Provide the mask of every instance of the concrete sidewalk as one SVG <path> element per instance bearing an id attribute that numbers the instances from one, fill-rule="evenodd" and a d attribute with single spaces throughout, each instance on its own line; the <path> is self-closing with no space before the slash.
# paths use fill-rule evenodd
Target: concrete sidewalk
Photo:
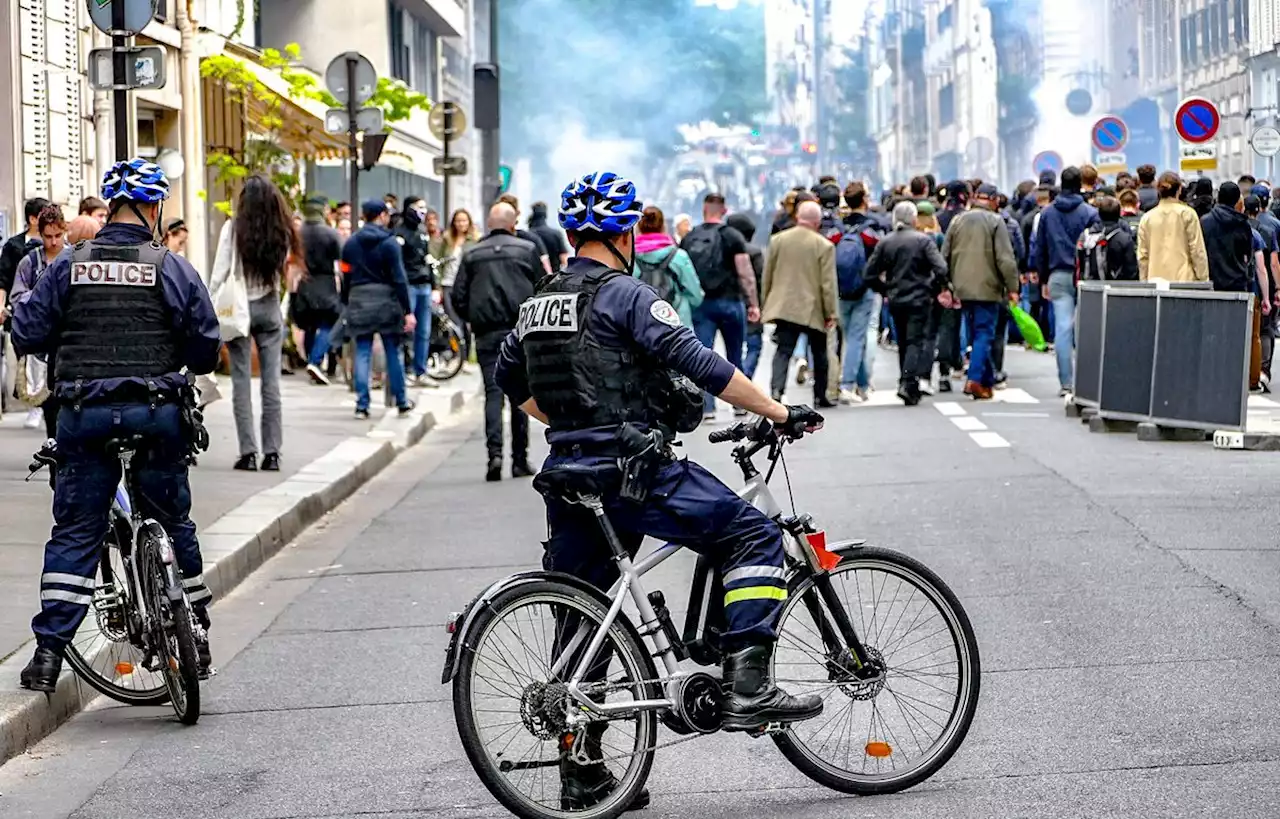
<path id="1" fill-rule="evenodd" d="M 481 389 L 478 374 L 466 373 L 434 389 L 413 389 L 417 408 L 406 418 L 382 405 L 382 391 L 373 391 L 372 419 L 364 421 L 353 418 L 354 396 L 340 382 L 328 387 L 313 386 L 302 372 L 282 380 L 284 439 L 281 472 L 238 473 L 231 468 L 238 455 L 228 379 L 219 378 L 224 398 L 205 409 L 212 444 L 191 473 L 194 520 L 199 528 L 207 584 L 216 597 L 222 596 L 302 530 L 338 504 Z M 30 456 L 43 443 L 43 425 L 37 430 L 22 429 L 25 412 L 10 412 L 0 422 L 0 538 L 0 762 L 21 751 L 91 699 L 95 693 L 65 672 L 56 694 L 47 697 L 18 689 L 17 678 L 30 650 L 30 620 L 39 607 L 39 576 L 51 522 L 51 495 L 45 475 L 25 483 Z M 260 408 L 255 381 L 255 409 Z"/>

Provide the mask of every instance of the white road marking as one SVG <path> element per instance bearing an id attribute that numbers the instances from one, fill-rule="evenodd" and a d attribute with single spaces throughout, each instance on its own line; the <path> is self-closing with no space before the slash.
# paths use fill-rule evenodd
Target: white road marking
<path id="1" fill-rule="evenodd" d="M 958 402 L 940 402 L 933 405 L 940 413 L 948 417 L 963 416 L 967 414 Z"/>
<path id="2" fill-rule="evenodd" d="M 970 432 L 969 435 L 981 448 L 1007 448 L 1011 446 L 1009 442 L 997 433 L 990 431 L 984 431 L 982 432 Z"/>
<path id="3" fill-rule="evenodd" d="M 1039 400 L 1022 389 L 1018 388 L 1007 388 L 1002 390 L 995 390 L 991 400 L 994 402 L 1016 404 L 1039 404 Z"/>
<path id="4" fill-rule="evenodd" d="M 980 413 L 985 417 L 1031 418 L 1046 418 L 1050 417 L 1050 413 L 1038 412 L 1000 412 L 986 412 Z"/>
<path id="5" fill-rule="evenodd" d="M 987 426 L 980 420 L 967 415 L 965 416 L 950 417 L 951 422 L 958 428 L 963 431 L 977 431 L 986 430 Z"/>
<path id="6" fill-rule="evenodd" d="M 1275 400 L 1264 397 L 1260 395 L 1250 395 L 1248 398 L 1248 406 L 1251 408 L 1275 408 L 1280 407 L 1280 403 Z"/>

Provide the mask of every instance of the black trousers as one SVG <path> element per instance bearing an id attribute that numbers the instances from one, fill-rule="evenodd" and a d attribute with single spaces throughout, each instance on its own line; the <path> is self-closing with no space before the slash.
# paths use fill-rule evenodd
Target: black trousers
<path id="1" fill-rule="evenodd" d="M 501 459 L 503 454 L 503 406 L 506 398 L 496 381 L 496 366 L 502 344 L 510 331 L 501 330 L 476 336 L 476 352 L 482 375 L 485 389 L 485 417 L 486 443 L 489 459 Z M 510 411 L 512 434 L 512 462 L 522 462 L 527 459 L 528 445 L 528 416 L 518 407 L 512 404 Z"/>
<path id="2" fill-rule="evenodd" d="M 1262 370 L 1270 380 L 1272 372 L 1271 370 L 1276 336 L 1276 317 L 1273 310 L 1273 315 L 1263 317 L 1261 325 Z"/>
<path id="3" fill-rule="evenodd" d="M 900 371 L 900 385 L 913 392 L 918 390 L 919 379 L 929 377 L 932 364 L 932 357 L 927 343 L 929 338 L 928 330 L 932 311 L 930 305 L 912 306 L 891 305 L 890 310 L 898 335 L 898 352 Z"/>
<path id="4" fill-rule="evenodd" d="M 822 401 L 826 396 L 829 363 L 827 351 L 826 333 L 822 331 L 778 319 L 775 323 L 774 340 L 776 347 L 771 376 L 771 393 L 776 398 L 782 396 L 785 391 L 790 362 L 797 342 L 802 333 L 807 336 L 810 352 L 813 358 L 813 380 L 815 400 Z"/>
<path id="5" fill-rule="evenodd" d="M 963 368 L 963 359 L 960 347 L 960 333 L 961 315 L 960 310 L 945 308 L 935 302 L 932 307 L 936 333 L 934 337 L 934 347 L 941 377 L 948 377 L 953 369 L 957 370 Z"/>

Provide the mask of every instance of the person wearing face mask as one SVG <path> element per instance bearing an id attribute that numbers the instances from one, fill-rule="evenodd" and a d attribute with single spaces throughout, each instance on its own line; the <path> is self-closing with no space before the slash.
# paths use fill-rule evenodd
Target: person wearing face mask
<path id="1" fill-rule="evenodd" d="M 426 376 L 427 361 L 432 319 L 432 293 L 435 283 L 432 267 L 428 263 L 428 245 L 430 240 L 424 229 L 427 210 L 426 204 L 421 198 L 412 196 L 406 199 L 400 222 L 393 231 L 393 236 L 401 248 L 410 294 L 411 310 L 417 321 L 413 336 L 412 384 L 419 386 L 435 386 Z"/>

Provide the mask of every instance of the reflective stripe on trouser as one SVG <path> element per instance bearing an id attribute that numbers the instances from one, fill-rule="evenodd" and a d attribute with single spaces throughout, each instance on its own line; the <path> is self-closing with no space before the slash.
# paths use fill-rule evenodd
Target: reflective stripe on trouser
<path id="1" fill-rule="evenodd" d="M 203 604 L 207 606 L 208 602 L 212 597 L 211 593 L 205 584 L 202 574 L 191 577 L 186 577 L 183 581 L 183 586 L 192 605 Z"/>
<path id="2" fill-rule="evenodd" d="M 609 497 L 605 508 L 624 546 L 634 554 L 644 535 L 681 544 L 709 558 L 719 568 L 725 580 L 726 643 L 730 646 L 772 641 L 777 615 L 786 596 L 782 534 L 777 524 L 742 499 L 706 469 L 690 461 L 678 461 L 659 470 L 646 503 L 636 504 Z M 544 569 L 572 573 L 607 591 L 619 573 L 591 511 L 554 502 L 547 506 L 551 534 L 543 561 Z M 609 459 L 595 458 L 572 459 L 551 457 L 543 469 L 571 462 L 596 465 Z"/>
<path id="3" fill-rule="evenodd" d="M 104 451 L 108 439 L 138 434 L 148 440 L 148 453 L 133 462 L 140 497 L 134 499 L 142 516 L 156 519 L 171 536 L 182 576 L 198 579 L 203 567 L 194 525 L 189 518 L 191 498 L 178 405 L 163 403 L 153 410 L 146 404 L 84 406 L 80 411 L 65 405 L 59 413 L 57 439 L 62 461 L 58 469 L 53 505 L 54 526 L 45 550 L 41 589 L 41 610 L 31 623 L 39 644 L 59 652 L 74 636 L 86 613 L 99 578 L 99 568 L 112 500 L 120 478 L 119 460 Z M 193 596 L 192 605 L 198 620 L 206 621 L 207 598 L 197 601 Z"/>

